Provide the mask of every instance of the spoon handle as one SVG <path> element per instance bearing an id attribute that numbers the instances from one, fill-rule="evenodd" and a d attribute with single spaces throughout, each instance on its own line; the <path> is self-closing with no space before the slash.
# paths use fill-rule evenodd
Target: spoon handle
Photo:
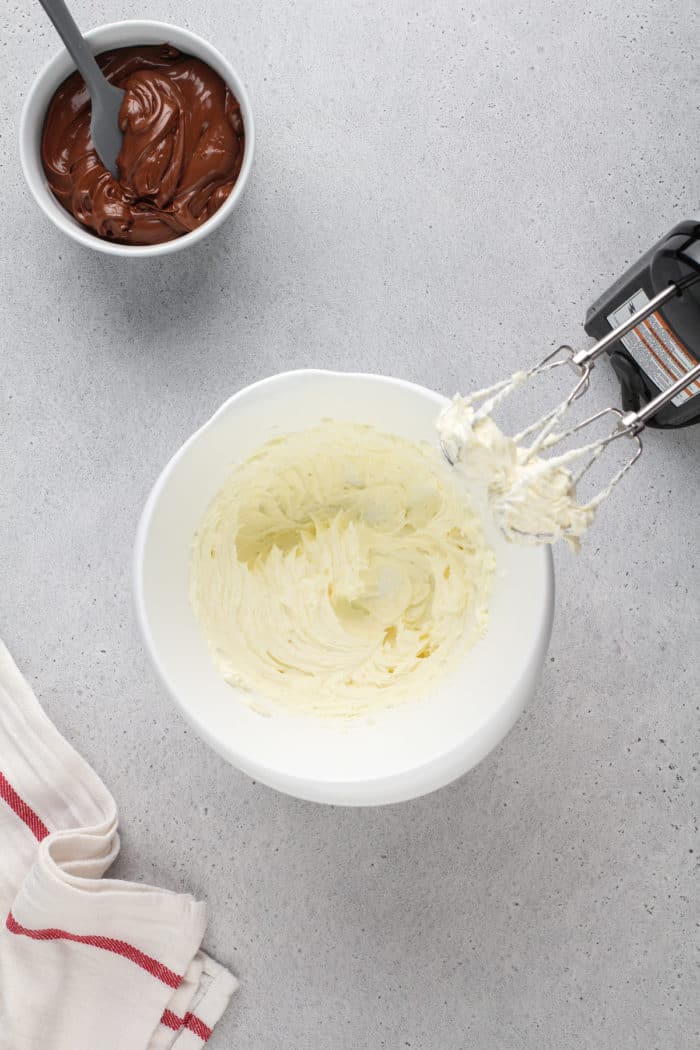
<path id="1" fill-rule="evenodd" d="M 93 98 L 102 91 L 106 82 L 105 78 L 96 61 L 93 53 L 73 18 L 64 0 L 39 0 L 49 17 L 82 75 Z"/>

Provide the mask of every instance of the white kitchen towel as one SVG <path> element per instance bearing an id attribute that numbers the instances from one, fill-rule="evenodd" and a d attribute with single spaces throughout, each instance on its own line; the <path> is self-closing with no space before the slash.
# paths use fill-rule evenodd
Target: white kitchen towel
<path id="1" fill-rule="evenodd" d="M 144 885 L 102 878 L 119 851 L 116 804 L 100 779 L 52 725 L 4 646 L 0 641 L 0 1050 L 195 1050 L 205 1044 L 237 985 L 234 976 L 199 950 L 207 919 L 205 905 L 190 897 Z"/>

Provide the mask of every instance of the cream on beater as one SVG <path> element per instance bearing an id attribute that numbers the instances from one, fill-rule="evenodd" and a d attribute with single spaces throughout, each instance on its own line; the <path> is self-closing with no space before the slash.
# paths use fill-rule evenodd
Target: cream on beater
<path id="1" fill-rule="evenodd" d="M 586 503 L 579 502 L 576 493 L 576 477 L 569 467 L 586 458 L 590 466 L 606 446 L 606 439 L 593 441 L 559 454 L 546 457 L 540 454 L 558 445 L 575 431 L 557 432 L 555 428 L 569 406 L 570 398 L 533 423 L 522 434 L 512 437 L 505 434 L 493 420 L 492 413 L 497 404 L 524 384 L 530 374 L 521 371 L 513 374 L 509 379 L 465 397 L 457 395 L 439 416 L 437 427 L 442 447 L 450 462 L 457 466 L 470 483 L 483 489 L 493 518 L 508 540 L 520 543 L 551 543 L 563 538 L 575 549 L 579 549 L 581 537 L 594 521 L 597 509 L 627 470 L 619 471 L 607 486 Z M 524 444 L 525 438 L 532 434 L 537 435 L 531 445 Z"/>

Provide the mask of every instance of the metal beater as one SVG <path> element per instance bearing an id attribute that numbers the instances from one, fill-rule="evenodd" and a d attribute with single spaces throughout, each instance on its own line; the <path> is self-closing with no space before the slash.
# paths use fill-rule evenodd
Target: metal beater
<path id="1" fill-rule="evenodd" d="M 588 390 L 593 365 L 598 358 L 666 302 L 682 294 L 687 287 L 700 279 L 700 274 L 692 274 L 684 279 L 670 284 L 589 349 L 576 352 L 568 344 L 558 347 L 531 369 L 469 396 L 464 401 L 474 409 L 474 424 L 488 415 L 511 393 L 531 378 L 565 365 L 574 369 L 579 376 L 568 397 L 540 419 L 514 436 L 512 440 L 518 445 L 527 438 L 533 437 L 532 443 L 522 450 L 524 464 L 551 450 L 573 436 L 607 416 L 615 417 L 615 425 L 608 435 L 589 442 L 565 454 L 560 460 L 570 464 L 583 460 L 583 464 L 572 476 L 572 491 L 610 443 L 626 436 L 634 441 L 635 447 L 630 459 L 620 468 L 606 487 L 585 504 L 594 508 L 605 498 L 639 458 L 643 450 L 641 432 L 649 420 L 663 407 L 700 377 L 700 361 L 639 410 L 626 412 L 615 406 L 604 408 L 566 430 L 557 429 L 569 407 Z M 449 463 L 454 466 L 457 458 L 441 441 L 442 451 Z M 535 542 L 549 542 L 553 537 L 540 534 L 528 537 Z"/>

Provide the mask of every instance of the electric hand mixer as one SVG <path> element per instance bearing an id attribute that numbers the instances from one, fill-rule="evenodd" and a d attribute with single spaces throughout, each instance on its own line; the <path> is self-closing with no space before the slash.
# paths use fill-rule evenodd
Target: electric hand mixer
<path id="1" fill-rule="evenodd" d="M 586 318 L 585 331 L 600 338 L 590 349 L 576 352 L 569 345 L 560 346 L 533 367 L 461 400 L 470 412 L 470 426 L 490 416 L 500 403 L 528 380 L 563 366 L 571 367 L 578 373 L 574 387 L 562 402 L 511 439 L 517 449 L 519 467 L 530 472 L 512 487 L 509 498 L 523 485 L 545 472 L 577 465 L 570 477 L 571 492 L 610 444 L 625 436 L 634 442 L 633 452 L 609 483 L 585 505 L 593 511 L 635 463 L 642 451 L 641 431 L 647 426 L 676 427 L 700 422 L 700 294 L 700 223 L 686 222 L 680 224 L 648 252 L 590 308 Z M 623 407 L 607 406 L 567 429 L 558 429 L 569 407 L 588 390 L 594 362 L 604 353 L 609 353 L 621 384 Z M 542 456 L 609 415 L 615 421 L 610 433 L 548 460 Z M 452 465 L 459 457 L 460 449 L 442 442 L 443 453 Z M 523 537 L 533 542 L 551 542 L 557 536 L 532 533 Z M 565 527 L 558 535 L 568 535 Z"/>

